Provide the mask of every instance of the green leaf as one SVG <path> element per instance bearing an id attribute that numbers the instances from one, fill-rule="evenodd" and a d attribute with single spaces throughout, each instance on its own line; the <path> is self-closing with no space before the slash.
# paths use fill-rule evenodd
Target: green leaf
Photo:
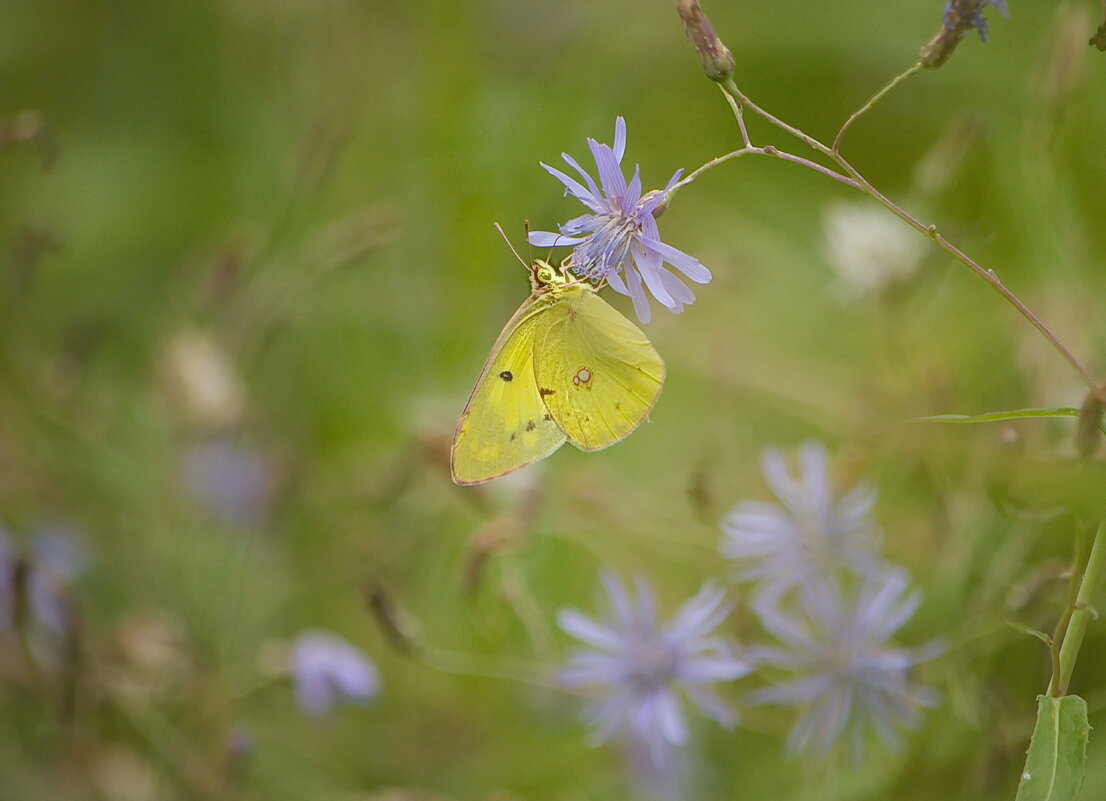
<path id="1" fill-rule="evenodd" d="M 1086 702 L 1078 696 L 1071 695 L 1058 698 L 1041 694 L 1038 698 L 1038 716 L 1027 753 L 1027 757 L 1015 801 L 1076 801 L 1085 775 L 1085 760 L 1089 729 Z"/>
<path id="2" fill-rule="evenodd" d="M 959 423 L 981 423 L 1030 418 L 1048 418 L 1079 417 L 1079 409 L 1068 407 L 1053 407 L 1051 408 L 1036 408 L 990 412 L 977 415 L 947 414 L 926 416 L 915 418 L 909 422 L 913 423 L 930 422 Z"/>
<path id="3" fill-rule="evenodd" d="M 1032 636 L 1040 640 L 1048 648 L 1052 648 L 1052 637 L 1046 633 L 1010 619 L 1002 618 L 1003 622 L 1020 633 Z"/>

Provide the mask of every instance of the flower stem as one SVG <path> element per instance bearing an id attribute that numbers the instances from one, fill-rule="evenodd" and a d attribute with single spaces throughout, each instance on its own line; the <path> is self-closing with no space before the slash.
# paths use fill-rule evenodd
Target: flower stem
<path id="1" fill-rule="evenodd" d="M 846 175 L 841 175 L 820 165 L 794 157 L 787 159 L 802 163 L 863 191 L 905 222 L 930 239 L 985 281 L 1021 314 L 1058 352 L 1079 375 L 1091 390 L 1099 390 L 1097 382 L 1053 332 L 1010 290 L 1002 283 L 993 270 L 983 268 L 940 234 L 935 225 L 927 225 L 915 218 L 884 195 L 871 184 L 839 153 L 799 129 L 784 122 L 758 106 L 740 91 L 730 78 L 719 85 L 742 107 L 747 108 L 771 124 L 806 144 L 841 167 Z M 886 88 L 873 99 L 877 99 L 899 81 L 893 81 Z M 899 78 L 903 80 L 911 74 L 909 70 Z"/>
<path id="2" fill-rule="evenodd" d="M 885 96 L 899 84 L 923 69 L 923 65 L 920 61 L 894 78 L 874 95 L 860 108 L 852 114 L 839 130 L 832 145 L 831 149 L 834 154 L 838 152 L 841 140 L 846 132 L 856 120 L 869 111 Z"/>
<path id="3" fill-rule="evenodd" d="M 665 203 L 669 202 L 676 192 L 694 181 L 703 173 L 712 168 L 732 159 L 748 155 L 758 155 L 769 156 L 801 165 L 819 172 L 826 176 L 853 188 L 860 189 L 860 185 L 853 179 L 836 172 L 824 166 L 805 158 L 780 150 L 773 146 L 756 147 L 750 145 L 715 158 L 707 162 L 672 186 L 666 193 Z"/>
<path id="4" fill-rule="evenodd" d="M 1059 680 L 1054 682 L 1052 694 L 1057 697 L 1066 695 L 1077 656 L 1087 628 L 1091 619 L 1098 616 L 1091 605 L 1091 601 L 1106 562 L 1106 518 L 1099 524 L 1083 574 L 1075 601 L 1070 610 L 1070 617 L 1059 653 Z"/>
<path id="5" fill-rule="evenodd" d="M 1070 624 L 1072 614 L 1075 610 L 1082 579 L 1082 570 L 1085 565 L 1086 555 L 1086 532 L 1082 526 L 1077 526 L 1071 572 L 1068 584 L 1068 597 L 1063 611 L 1049 639 L 1049 645 L 1052 673 L 1048 693 L 1054 697 L 1059 697 L 1063 694 L 1061 688 L 1061 672 L 1060 651 Z"/>
<path id="6" fill-rule="evenodd" d="M 744 120 L 743 110 L 741 104 L 720 84 L 719 88 L 733 112 L 741 133 L 743 144 L 747 147 L 752 147 L 751 143 Z"/>

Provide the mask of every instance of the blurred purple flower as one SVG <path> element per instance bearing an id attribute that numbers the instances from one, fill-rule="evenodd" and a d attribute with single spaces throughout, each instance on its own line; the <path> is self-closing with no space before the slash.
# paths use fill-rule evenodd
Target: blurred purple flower
<path id="1" fill-rule="evenodd" d="M 910 619 L 921 601 L 918 592 L 903 597 L 909 582 L 904 571 L 888 569 L 880 575 L 865 576 L 855 592 L 845 592 L 834 582 L 805 583 L 799 590 L 799 615 L 790 615 L 773 604 L 757 603 L 754 608 L 762 623 L 785 647 L 750 647 L 748 656 L 759 665 L 779 668 L 799 674 L 795 679 L 752 693 L 746 700 L 751 704 L 790 704 L 803 708 L 787 742 L 793 753 L 813 749 L 824 755 L 841 736 L 848 734 L 855 758 L 862 757 L 864 725 L 869 723 L 888 748 L 901 746 L 900 727 L 915 728 L 921 720 L 920 708 L 936 706 L 938 693 L 909 680 L 912 667 L 937 655 L 943 649 L 936 641 L 915 650 L 888 646 L 887 641 Z"/>
<path id="2" fill-rule="evenodd" d="M 626 147 L 626 126 L 623 117 L 617 117 L 614 147 L 587 140 L 598 170 L 602 191 L 588 173 L 569 155 L 562 154 L 563 159 L 584 179 L 585 185 L 553 167 L 542 163 L 543 167 L 566 187 L 566 191 L 587 206 L 592 213 L 575 218 L 560 226 L 560 233 L 535 231 L 529 234 L 529 243 L 537 247 L 576 245 L 569 262 L 571 271 L 581 278 L 606 281 L 614 291 L 632 298 L 635 313 L 643 323 L 650 321 L 651 311 L 642 283 L 658 302 L 678 314 L 695 296 L 682 281 L 662 266 L 667 262 L 696 283 L 705 284 L 711 280 L 711 274 L 699 261 L 661 241 L 654 213 L 682 174 L 682 169 L 674 174 L 663 191 L 643 194 L 639 167 L 627 186 L 620 164 Z"/>
<path id="3" fill-rule="evenodd" d="M 10 629 L 14 623 L 14 615 L 16 599 L 16 572 L 18 565 L 18 557 L 11 539 L 1 522 L 0 525 L 0 631 Z"/>
<path id="4" fill-rule="evenodd" d="M 320 630 L 308 630 L 297 636 L 292 648 L 290 667 L 295 686 L 298 703 L 305 713 L 317 717 L 325 715 L 338 703 L 362 704 L 378 694 L 380 685 L 378 673 L 372 662 L 346 640 L 332 633 Z"/>
<path id="5" fill-rule="evenodd" d="M 64 526 L 54 526 L 38 530 L 32 537 L 30 549 L 30 569 L 27 589 L 30 608 L 36 620 L 56 634 L 63 635 L 69 632 L 73 625 L 74 611 L 70 589 L 74 581 L 87 568 L 87 556 L 81 547 L 74 529 Z"/>
<path id="6" fill-rule="evenodd" d="M 946 29 L 955 33 L 961 38 L 967 31 L 969 27 L 977 30 L 982 42 L 986 43 L 988 39 L 988 25 L 986 20 L 982 15 L 982 10 L 989 5 L 995 7 L 1005 17 L 1009 18 L 1005 0 L 950 0 L 946 6 L 943 17 L 943 22 Z"/>
<path id="7" fill-rule="evenodd" d="M 183 466 L 184 479 L 188 488 L 210 513 L 231 524 L 251 526 L 259 524 L 266 514 L 271 486 L 271 472 L 269 463 L 258 453 L 227 438 L 217 438 L 195 444 L 185 452 Z"/>
<path id="8" fill-rule="evenodd" d="M 708 583 L 679 609 L 676 615 L 665 627 L 657 623 L 654 594 L 644 579 L 636 581 L 637 599 L 634 603 L 622 582 L 608 573 L 602 579 L 609 603 L 599 622 L 573 609 L 562 610 L 557 619 L 562 630 L 591 647 L 576 651 L 558 676 L 565 687 L 601 687 L 601 695 L 590 703 L 588 715 L 597 743 L 606 741 L 616 734 L 628 734 L 632 741 L 645 746 L 653 766 L 662 770 L 673 761 L 674 749 L 687 742 L 688 733 L 678 694 L 684 694 L 706 715 L 727 728 L 737 719 L 707 685 L 736 679 L 749 673 L 752 666 L 734 653 L 725 639 L 710 635 L 732 609 L 724 600 L 724 592 Z"/>
<path id="9" fill-rule="evenodd" d="M 762 471 L 769 486 L 783 505 L 749 500 L 739 503 L 721 523 L 725 537 L 720 546 L 722 555 L 739 563 L 736 581 L 760 581 L 760 598 L 778 597 L 798 585 L 831 575 L 834 568 L 843 567 L 859 574 L 881 569 L 874 547 L 877 536 L 869 516 L 876 499 L 876 492 L 866 485 L 858 486 L 839 499 L 834 498 L 828 475 L 828 455 L 821 443 L 807 442 L 799 448 L 800 471 L 796 478 L 791 475 L 782 451 L 767 449 L 762 456 Z"/>
<path id="10" fill-rule="evenodd" d="M 71 591 L 72 584 L 87 566 L 87 558 L 79 543 L 75 530 L 64 526 L 47 527 L 35 531 L 31 536 L 24 555 L 4 528 L 0 525 L 0 628 L 10 628 L 15 622 L 14 617 L 17 604 L 24 601 L 30 614 L 30 623 L 55 635 L 64 636 L 70 633 L 74 624 L 74 609 Z M 25 578 L 22 586 L 17 586 L 16 574 L 25 559 Z M 26 594 L 24 598 L 15 597 L 21 591 Z"/>

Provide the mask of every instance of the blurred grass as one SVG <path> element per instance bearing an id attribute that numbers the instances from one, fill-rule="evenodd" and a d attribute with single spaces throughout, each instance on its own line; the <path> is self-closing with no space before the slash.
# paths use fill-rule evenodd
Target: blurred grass
<path id="1" fill-rule="evenodd" d="M 86 658 L 76 678 L 76 708 L 59 719 L 57 677 L 15 678 L 0 686 L 0 798 L 370 798 L 392 786 L 478 799 L 631 798 L 615 748 L 587 749 L 574 705 L 546 687 L 563 641 L 551 629 L 559 605 L 590 606 L 597 567 L 649 572 L 670 609 L 708 577 L 721 575 L 714 520 L 741 497 L 767 497 L 756 463 L 761 448 L 820 437 L 838 453 L 842 483 L 868 475 L 879 484 L 887 557 L 910 566 L 928 599 L 907 633 L 915 643 L 944 634 L 956 647 L 923 675 L 948 698 L 902 754 L 852 764 L 798 765 L 780 753 L 788 718 L 760 712 L 734 735 L 695 723 L 693 764 L 703 798 L 846 798 L 1011 797 L 1047 665 L 1039 644 L 997 623 L 1001 613 L 1049 628 L 1065 592 L 1052 581 L 1011 612 L 1007 594 L 1068 559 L 1073 519 L 1011 514 L 988 483 L 1003 455 L 997 428 L 886 428 L 911 416 L 1080 403 L 1073 378 L 1018 317 L 966 271 L 934 252 L 916 282 L 880 300 L 839 303 L 823 247 L 822 210 L 849 190 L 782 162 L 746 159 L 711 172 L 682 193 L 662 221 L 666 241 L 700 258 L 716 276 L 680 318 L 660 313 L 647 332 L 670 367 L 667 385 L 649 424 L 601 455 L 561 451 L 539 468 L 544 500 L 525 536 L 488 562 L 475 598 L 462 589 L 471 535 L 513 502 L 511 492 L 460 490 L 449 484 L 444 446 L 497 330 L 527 294 L 526 278 L 490 225 L 498 220 L 519 244 L 524 219 L 543 230 L 579 212 L 537 164 L 585 154 L 584 136 L 610 142 L 616 114 L 629 123 L 628 157 L 652 187 L 738 145 L 729 110 L 700 73 L 669 3 L 380 2 L 12 2 L 0 27 L 0 118 L 38 111 L 58 149 L 48 169 L 32 145 L 0 149 L 0 520 L 22 539 L 47 520 L 77 525 L 92 565 L 76 587 Z M 843 152 L 893 198 L 910 196 L 915 166 L 948 127 L 968 121 L 979 131 L 944 191 L 918 210 L 1055 324 L 1094 373 L 1102 369 L 1103 219 L 1104 61 L 1096 51 L 1057 49 L 1057 20 L 1098 13 L 1094 4 L 1012 5 L 1010 21 L 993 14 L 988 46 L 969 37 L 944 69 L 916 76 L 850 131 Z M 876 88 L 907 65 L 940 23 L 941 5 L 715 3 L 706 9 L 738 60 L 738 85 L 759 103 L 823 140 Z M 259 655 L 305 626 L 341 631 L 380 664 L 385 689 L 377 703 L 313 724 Z M 212 436 L 262 456 L 268 471 L 263 519 L 247 524 L 218 518 L 182 483 L 182 458 Z M 231 425 L 196 422 L 166 375 L 169 344 L 184 329 L 204 331 L 241 377 L 246 406 Z M 377 578 L 420 622 L 422 637 L 496 672 L 519 662 L 533 683 L 444 673 L 397 655 L 374 627 L 361 593 Z M 154 689 L 132 697 L 115 686 L 126 622 L 153 609 L 181 633 Z M 1070 453 L 1068 425 L 1031 421 L 1015 424 L 1026 459 L 1053 460 Z M 1105 637 L 1092 625 L 1075 678 L 1100 723 Z M 227 732 L 246 731 L 253 745 L 240 775 L 227 767 Z M 1087 799 L 1106 789 L 1101 740 L 1092 733 Z M 754 120 L 753 139 L 799 150 Z M 1063 56 L 1071 86 L 1044 89 Z M 756 637 L 754 625 L 738 611 L 733 632 Z"/>

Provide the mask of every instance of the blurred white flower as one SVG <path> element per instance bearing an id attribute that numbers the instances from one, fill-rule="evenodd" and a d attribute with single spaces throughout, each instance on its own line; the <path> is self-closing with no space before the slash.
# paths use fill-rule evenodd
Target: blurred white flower
<path id="1" fill-rule="evenodd" d="M 298 635 L 293 645 L 290 660 L 290 671 L 294 681 L 298 703 L 305 713 L 317 717 L 325 715 L 338 703 L 361 704 L 378 695 L 380 685 L 378 673 L 372 662 L 350 643 L 336 634 L 320 630 L 309 630 Z"/>
<path id="2" fill-rule="evenodd" d="M 904 223 L 881 207 L 872 203 L 860 203 L 841 201 L 829 204 L 824 214 L 823 223 L 828 260 L 839 276 L 842 293 L 849 297 L 878 292 L 912 277 L 920 265 L 925 246 L 924 240 Z"/>
<path id="3" fill-rule="evenodd" d="M 176 333 L 169 344 L 164 357 L 163 372 L 170 392 L 188 418 L 198 424 L 218 428 L 232 426 L 240 420 L 245 407 L 245 389 L 227 354 L 211 336 L 194 328 L 188 327 Z"/>
<path id="4" fill-rule="evenodd" d="M 1087 386 L 1063 359 L 1057 358 L 1056 351 L 1035 329 L 1026 326 L 1024 330 L 1019 329 L 1015 336 L 1014 353 L 1017 366 L 1024 374 L 1027 384 L 1027 405 L 1045 406 L 1066 405 L 1079 408 L 1087 392 Z M 1042 319 L 1047 320 L 1054 333 L 1075 353 L 1093 352 L 1097 313 L 1094 296 L 1052 287 L 1027 300 Z"/>
<path id="5" fill-rule="evenodd" d="M 811 749 L 824 755 L 841 736 L 849 736 L 855 758 L 862 756 L 864 727 L 869 724 L 890 749 L 901 745 L 900 728 L 915 728 L 921 720 L 920 708 L 936 706 L 938 693 L 911 681 L 911 667 L 936 656 L 943 649 L 936 641 L 915 650 L 889 646 L 887 641 L 908 621 L 921 601 L 918 592 L 904 596 L 909 582 L 904 571 L 889 568 L 880 575 L 867 575 L 853 592 L 844 591 L 836 582 L 811 582 L 800 587 L 798 613 L 786 613 L 774 604 L 755 604 L 755 610 L 763 625 L 784 647 L 753 647 L 747 653 L 757 664 L 798 673 L 795 679 L 749 694 L 749 704 L 790 704 L 801 708 L 800 716 L 788 739 L 789 750 L 799 752 Z"/>
<path id="6" fill-rule="evenodd" d="M 869 516 L 876 500 L 876 490 L 866 485 L 857 486 L 839 499 L 834 497 L 828 474 L 828 454 L 821 444 L 809 441 L 799 448 L 799 476 L 793 477 L 789 471 L 784 454 L 774 448 L 762 453 L 762 472 L 781 504 L 743 500 L 720 522 L 725 536 L 720 546 L 721 554 L 737 563 L 736 580 L 759 582 L 761 600 L 770 597 L 777 598 L 795 586 L 831 575 L 834 570 L 842 567 L 859 574 L 879 569 L 880 562 L 875 550 L 878 534 Z"/>
<path id="7" fill-rule="evenodd" d="M 599 622 L 573 609 L 561 610 L 557 623 L 566 632 L 592 648 L 575 652 L 558 676 L 564 686 L 600 688 L 600 695 L 589 704 L 588 720 L 595 729 L 595 741 L 600 744 L 617 734 L 629 735 L 630 743 L 643 745 L 653 768 L 663 771 L 673 763 L 674 749 L 684 745 L 689 735 L 678 694 L 686 695 L 704 714 L 727 728 L 737 719 L 707 685 L 734 680 L 749 673 L 752 666 L 734 653 L 727 640 L 711 634 L 730 612 L 722 590 L 706 583 L 698 594 L 683 604 L 669 624 L 658 624 L 654 595 L 648 583 L 641 579 L 636 582 L 637 596 L 636 604 L 622 583 L 609 573 L 601 578 L 609 601 Z"/>

